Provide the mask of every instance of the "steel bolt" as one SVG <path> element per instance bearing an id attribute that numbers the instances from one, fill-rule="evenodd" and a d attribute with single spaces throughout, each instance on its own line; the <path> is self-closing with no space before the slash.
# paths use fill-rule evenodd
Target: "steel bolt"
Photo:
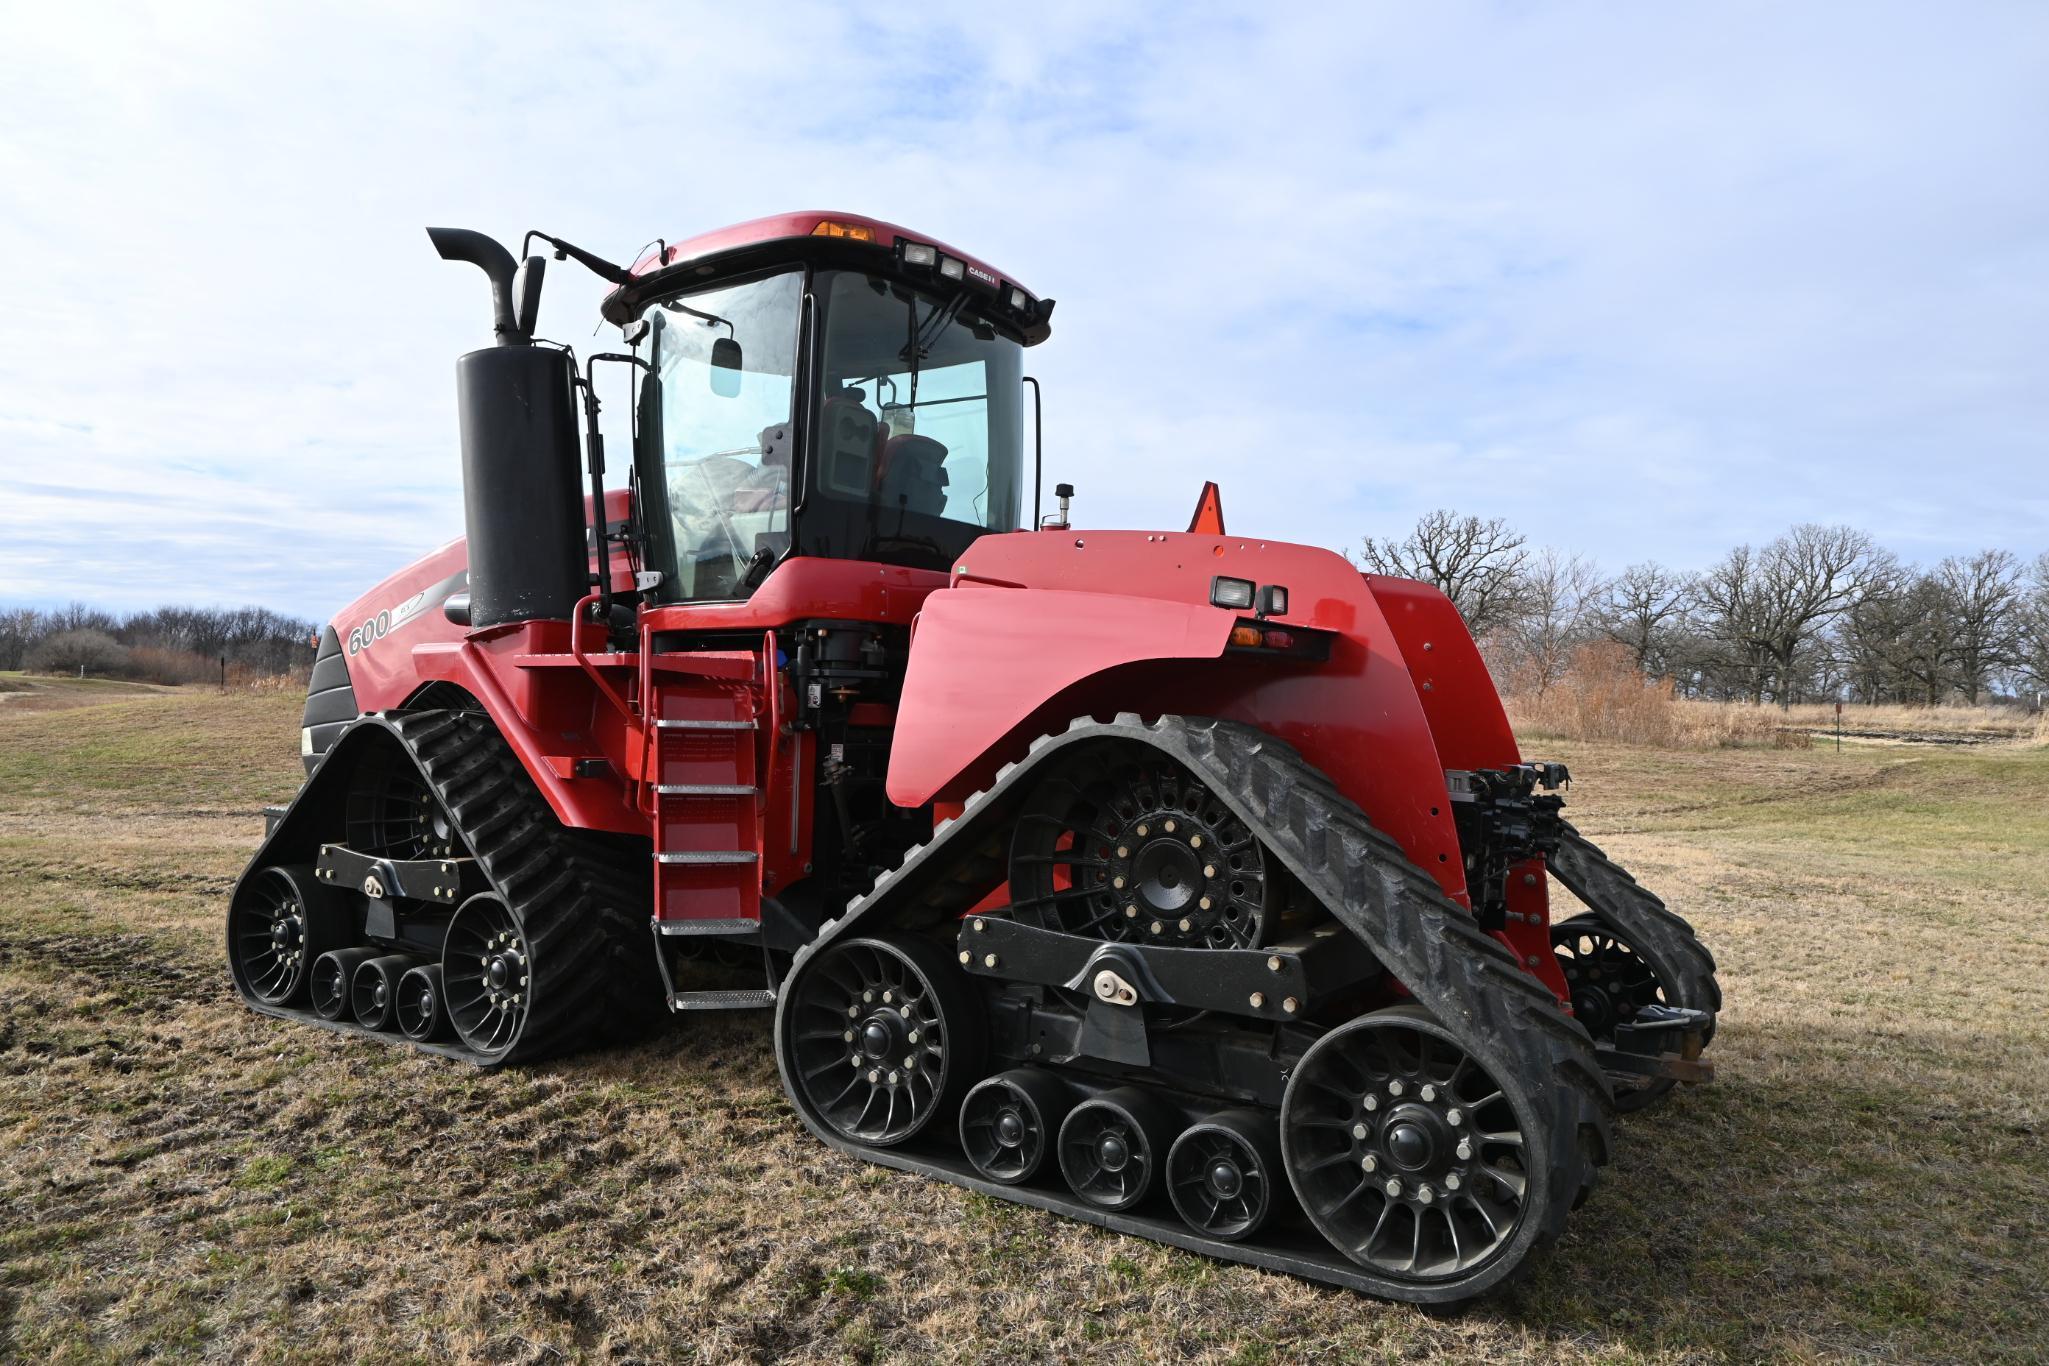
<path id="1" fill-rule="evenodd" d="M 1125 914 L 1127 918 L 1136 918 L 1138 913 L 1136 905 L 1127 905 L 1125 908 Z"/>
<path id="2" fill-rule="evenodd" d="M 1188 918 L 1184 917 L 1177 922 L 1177 927 L 1179 931 L 1185 933 L 1191 930 L 1192 926 L 1192 921 Z"/>
<path id="3" fill-rule="evenodd" d="M 1378 1165 L 1376 1156 L 1372 1154 L 1368 1154 L 1361 1158 L 1361 1166 L 1364 1171 L 1370 1173 L 1376 1170 Z"/>
<path id="4" fill-rule="evenodd" d="M 1379 1107 L 1380 1102 L 1377 1096 L 1368 1093 L 1363 1099 L 1363 1107 L 1366 1111 L 1371 1112 L 1376 1111 Z"/>
<path id="5" fill-rule="evenodd" d="M 1456 1155 L 1462 1160 L 1470 1160 L 1473 1154 L 1472 1146 L 1469 1140 L 1461 1139 L 1456 1148 Z"/>
<path id="6" fill-rule="evenodd" d="M 883 1003 L 888 1004 L 893 1002 L 893 991 L 885 990 L 882 994 L 882 999 Z"/>
<path id="7" fill-rule="evenodd" d="M 978 933 L 984 932 L 986 927 L 986 923 L 983 919 L 978 917 L 974 920 L 973 925 L 974 931 Z"/>
<path id="8" fill-rule="evenodd" d="M 996 954 L 992 953 L 985 956 L 983 961 L 986 968 L 993 969 L 997 967 L 999 960 Z"/>
<path id="9" fill-rule="evenodd" d="M 1126 884 L 1126 880 L 1122 875 L 1112 878 L 1112 885 L 1114 889 L 1122 890 Z"/>
<path id="10" fill-rule="evenodd" d="M 1205 878 L 1213 878 L 1218 874 L 1215 865 L 1211 864 L 1205 864 L 1203 871 Z"/>
<path id="11" fill-rule="evenodd" d="M 1400 1181 L 1395 1178 L 1388 1178 L 1384 1186 L 1385 1193 L 1391 1197 L 1398 1197 L 1403 1190 Z"/>
<path id="12" fill-rule="evenodd" d="M 1264 1008 L 1265 1002 L 1265 995 L 1261 992 L 1252 992 L 1249 998 L 1249 1004 L 1254 1009 L 1260 1009 Z"/>
<path id="13" fill-rule="evenodd" d="M 1357 1123 L 1352 1128 L 1352 1135 L 1355 1140 L 1364 1140 L 1367 1136 L 1369 1131 L 1363 1123 Z M 851 1033 L 848 1037 L 851 1039 Z"/>
<path id="14" fill-rule="evenodd" d="M 1174 820 L 1170 819 L 1163 822 L 1163 830 L 1167 833 L 1173 833 L 1177 828 L 1177 824 Z"/>
<path id="15" fill-rule="evenodd" d="M 1149 828 L 1146 824 L 1141 824 L 1136 827 L 1135 834 L 1143 839 L 1149 832 Z"/>
<path id="16" fill-rule="evenodd" d="M 1212 899 L 1206 896 L 1200 898 L 1198 904 L 1200 909 L 1206 911 L 1212 908 Z"/>
<path id="17" fill-rule="evenodd" d="M 1435 1086 L 1430 1084 L 1425 1084 L 1420 1091 L 1420 1099 L 1425 1102 L 1432 1102 L 1436 1100 L 1437 1094 Z"/>
<path id="18" fill-rule="evenodd" d="M 920 1038 L 920 1033 L 916 1030 L 910 1030 L 907 1036 L 907 1042 L 914 1045 L 918 1043 Z"/>
<path id="19" fill-rule="evenodd" d="M 1277 956 L 1270 956 L 1267 960 L 1266 965 L 1270 971 L 1275 972 L 1281 971 L 1282 965 L 1282 960 Z"/>
<path id="20" fill-rule="evenodd" d="M 1164 927 L 1162 922 L 1156 920 L 1151 922 L 1150 927 L 1150 932 L 1155 935 L 1162 933 Z"/>
<path id="21" fill-rule="evenodd" d="M 1405 1089 L 1403 1082 L 1399 1079 L 1391 1079 L 1387 1086 L 1388 1093 L 1393 1096 L 1399 1097 L 1403 1094 Z"/>
<path id="22" fill-rule="evenodd" d="M 1443 1181 L 1448 1191 L 1456 1191 L 1460 1189 L 1462 1184 L 1462 1178 L 1458 1172 L 1454 1171 L 1446 1174 Z"/>
<path id="23" fill-rule="evenodd" d="M 1190 843 L 1191 848 L 1197 849 L 1202 848 L 1203 840 L 1200 835 L 1191 836 Z"/>
<path id="24" fill-rule="evenodd" d="M 854 1032 L 850 1030 L 843 1032 L 843 1042 L 852 1043 L 855 1037 Z"/>
<path id="25" fill-rule="evenodd" d="M 879 1069 L 871 1069 L 867 1074 L 867 1081 L 871 1084 L 878 1083 L 881 1075 Z"/>
<path id="26" fill-rule="evenodd" d="M 1435 1198 L 1434 1192 L 1430 1186 L 1424 1185 L 1419 1188 L 1416 1194 L 1417 1199 L 1424 1204 L 1431 1204 Z"/>
<path id="27" fill-rule="evenodd" d="M 887 1079 L 889 1084 L 894 1085 L 898 1083 L 899 1079 L 899 1073 L 893 1070 L 888 1073 Z"/>
<path id="28" fill-rule="evenodd" d="M 1129 847 L 1120 845 L 1117 850 L 1117 857 L 1122 858 L 1129 857 Z"/>
<path id="29" fill-rule="evenodd" d="M 1523 875 L 1523 885 L 1531 887 L 1537 886 L 1538 881 L 1536 875 L 1528 873 Z"/>
<path id="30" fill-rule="evenodd" d="M 857 1069 L 861 1067 L 862 1063 L 862 1059 L 858 1054 L 849 1058 L 850 1064 Z"/>
<path id="31" fill-rule="evenodd" d="M 1291 996 L 1284 999 L 1282 1006 L 1285 1013 L 1293 1014 L 1298 1012 L 1300 1004 L 1297 999 Z"/>
<path id="32" fill-rule="evenodd" d="M 958 955 L 959 962 L 963 965 L 967 965 L 971 964 L 973 956 L 971 952 L 963 950 Z"/>
<path id="33" fill-rule="evenodd" d="M 866 1003 L 873 1003 L 875 999 L 875 992 L 871 989 L 864 991 L 862 1000 Z"/>
<path id="34" fill-rule="evenodd" d="M 903 1062 L 903 1069 L 907 1072 L 915 1068 L 916 1060 L 915 1055 L 907 1055 Z"/>
<path id="35" fill-rule="evenodd" d="M 913 1017 L 913 1009 L 910 1005 L 906 1004 L 900 1007 L 899 1014 L 905 1019 L 909 1019 Z"/>
<path id="36" fill-rule="evenodd" d="M 1464 1117 L 1462 1112 L 1459 1108 L 1453 1107 L 1446 1112 L 1445 1119 L 1448 1124 L 1454 1127 L 1461 1125 Z"/>

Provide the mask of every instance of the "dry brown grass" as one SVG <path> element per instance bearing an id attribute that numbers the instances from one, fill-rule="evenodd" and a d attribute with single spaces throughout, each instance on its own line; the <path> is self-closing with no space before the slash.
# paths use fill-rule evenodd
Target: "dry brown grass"
<path id="1" fill-rule="evenodd" d="M 197 692 L 0 721 L 0 1359 L 494 1360 L 1045 1359 L 1612 1361 L 2038 1359 L 2049 1336 L 2049 1173 L 2042 1160 L 2049 1082 L 2049 751 L 1673 751 L 1568 743 L 1574 812 L 1588 831 L 1695 920 L 1721 960 L 1729 1002 L 1715 1047 L 1721 1079 L 1620 1126 L 1617 1159 L 1560 1246 L 1511 1291 L 1453 1316 L 1427 1314 L 1118 1237 L 850 1161 L 805 1136 L 778 1090 L 762 1017 L 697 1018 L 637 1048 L 498 1075 L 253 1016 L 232 1000 L 217 946 L 224 895 L 261 830 L 254 808 L 296 785 L 297 699 Z"/>
<path id="2" fill-rule="evenodd" d="M 1702 702 L 1676 697 L 1672 680 L 1646 679 L 1636 670 L 1626 649 L 1610 643 L 1595 643 L 1577 649 L 1563 678 L 1537 693 L 1527 688 L 1509 693 L 1508 705 L 1518 733 L 1534 737 L 1631 744 L 1668 748 L 1717 748 L 1747 746 L 1802 748 L 1809 742 L 1803 731 L 1788 727 L 1776 709 Z"/>

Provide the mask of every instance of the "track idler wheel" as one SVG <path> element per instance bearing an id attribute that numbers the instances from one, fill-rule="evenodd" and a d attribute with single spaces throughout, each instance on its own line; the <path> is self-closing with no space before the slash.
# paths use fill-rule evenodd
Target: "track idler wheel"
<path id="1" fill-rule="evenodd" d="M 1436 1287 L 1472 1295 L 1511 1272 L 1537 1238 L 1554 1168 L 1552 1134 L 1543 1126 L 1530 1079 L 1495 1074 L 1450 1032 L 1417 1007 L 1404 1006 L 1364 1015 L 1322 1036 L 1301 1058 L 1285 1094 L 1280 1119 L 1287 1176 L 1306 1214 L 1331 1243 L 1360 1265 L 1390 1283 L 1390 1294 Z"/>
<path id="2" fill-rule="evenodd" d="M 1287 1188 L 1274 1117 L 1253 1110 L 1232 1110 L 1195 1123 L 1177 1138 L 1167 1156 L 1166 1177 L 1170 1198 L 1185 1221 L 1198 1232 L 1223 1241 L 1236 1241 L 1255 1235 L 1274 1215 Z"/>
<path id="3" fill-rule="evenodd" d="M 230 965 L 236 983 L 247 997 L 267 1005 L 286 1006 L 298 1003 L 305 995 L 315 961 L 323 954 L 344 944 L 349 937 L 349 919 L 333 890 L 318 883 L 308 865 L 290 865 L 265 868 L 240 888 L 229 909 L 227 934 Z"/>
<path id="4" fill-rule="evenodd" d="M 367 947 L 354 947 L 327 952 L 314 961 L 311 977 L 311 1001 L 314 1009 L 321 1018 L 332 1021 L 343 1020 L 351 1014 L 353 999 L 352 990 L 355 973 L 362 964 L 378 956 L 379 950 Z"/>
<path id="5" fill-rule="evenodd" d="M 1677 988 L 1662 978 L 1650 956 L 1596 913 L 1584 913 L 1551 926 L 1552 948 L 1567 982 L 1575 1017 L 1599 1043 L 1611 1045 L 1616 1042 L 1616 1025 L 1632 1022 L 1647 1005 L 1679 1005 Z M 1627 1114 L 1645 1109 L 1665 1098 L 1677 1083 L 1664 1077 L 1639 1087 L 1615 1086 L 1612 1097 L 1616 1111 Z"/>
<path id="6" fill-rule="evenodd" d="M 443 947 L 442 978 L 449 1017 L 460 1039 L 485 1062 L 505 1059 L 519 1044 L 530 1013 L 534 975 L 533 952 L 518 921 L 499 893 L 486 891 L 475 894 L 460 905 L 450 923 Z"/>
<path id="7" fill-rule="evenodd" d="M 948 1114 L 982 1067 L 982 1017 L 950 953 L 931 941 L 907 934 L 838 940 L 804 964 L 783 988 L 789 996 L 785 1046 L 804 1102 L 816 1118 L 846 1139 L 879 1147 L 898 1145 Z"/>
<path id="8" fill-rule="evenodd" d="M 1031 1180 L 1044 1166 L 1074 1099 L 1066 1085 L 1056 1077 L 1036 1069 L 1019 1068 L 988 1078 L 974 1087 L 961 1105 L 960 1137 L 964 1151 L 980 1176 L 1002 1184 L 1018 1184 Z"/>
<path id="9" fill-rule="evenodd" d="M 438 964 L 419 964 L 406 971 L 397 984 L 395 1013 L 397 1026 L 405 1037 L 416 1042 L 439 1042 L 452 1031 L 445 1005 L 443 990 L 443 967 Z"/>
<path id="10" fill-rule="evenodd" d="M 418 957 L 402 954 L 386 954 L 364 960 L 356 968 L 351 980 L 351 1009 L 357 1023 L 368 1029 L 382 1030 L 392 1027 L 395 1021 L 399 982 L 406 972 L 420 963 Z"/>
<path id="11" fill-rule="evenodd" d="M 1073 1108 L 1059 1132 L 1059 1163 L 1071 1189 L 1084 1200 L 1106 1210 L 1121 1211 L 1136 1207 L 1157 1188 L 1168 1150 L 1179 1123 L 1172 1111 L 1153 1095 L 1133 1087 L 1120 1087 L 1095 1096 Z"/>

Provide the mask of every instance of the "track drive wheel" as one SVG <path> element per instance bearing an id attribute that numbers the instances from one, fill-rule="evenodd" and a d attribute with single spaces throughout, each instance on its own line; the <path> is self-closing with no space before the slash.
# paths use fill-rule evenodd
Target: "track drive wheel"
<path id="1" fill-rule="evenodd" d="M 982 1177 L 1003 1184 L 1018 1184 L 1036 1177 L 1055 1148 L 1055 1140 L 1073 1099 L 1066 1085 L 1053 1075 L 1032 1068 L 1019 1068 L 985 1079 L 971 1090 L 962 1105 L 960 1121 L 961 1146 Z"/>
<path id="2" fill-rule="evenodd" d="M 307 865 L 267 867 L 241 887 L 230 905 L 227 932 L 229 958 L 234 981 L 246 996 L 269 1006 L 295 1005 L 305 996 L 314 963 L 321 955 L 348 942 L 348 917 L 332 890 L 318 883 Z"/>
<path id="3" fill-rule="evenodd" d="M 1167 1156 L 1166 1178 L 1171 1199 L 1184 1220 L 1195 1230 L 1222 1241 L 1238 1241 L 1262 1229 L 1282 1204 L 1287 1187 L 1273 1115 L 1249 1110 L 1232 1110 L 1195 1123 L 1177 1138 Z"/>
<path id="4" fill-rule="evenodd" d="M 1282 1147 L 1289 1180 L 1307 1216 L 1334 1246 L 1387 1285 L 1392 1299 L 1449 1300 L 1477 1294 L 1511 1274 L 1542 1235 L 1550 1183 L 1576 1168 L 1575 1135 L 1551 1133 L 1536 1095 L 1543 1081 L 1505 1074 L 1416 1006 L 1399 1006 L 1356 1018 L 1323 1036 L 1303 1055 L 1285 1094 L 1281 1116 Z"/>
<path id="5" fill-rule="evenodd" d="M 519 922 L 498 892 L 477 892 L 460 905 L 450 923 L 443 946 L 442 975 L 449 1017 L 460 1039 L 481 1059 L 490 1063 L 508 1058 L 520 1044 L 530 1016 L 536 975 L 534 953 Z"/>
<path id="6" fill-rule="evenodd" d="M 1660 969 L 1652 956 L 1591 911 L 1551 926 L 1552 947 L 1570 988 L 1574 1016 L 1600 1044 L 1614 1044 L 1616 1025 L 1631 1022 L 1645 1006 L 1656 1004 L 1680 1005 L 1677 987 Z M 1617 1087 L 1612 1095 L 1616 1111 L 1623 1113 L 1639 1112 L 1663 1100 L 1677 1084 L 1670 1079 L 1659 1079 L 1639 1088 Z"/>
<path id="7" fill-rule="evenodd" d="M 846 1139 L 878 1147 L 896 1146 L 954 1113 L 959 1098 L 980 1071 L 983 1053 L 982 1019 L 978 1007 L 949 953 L 929 940 L 895 933 L 837 941 L 804 963 L 783 986 L 788 998 L 783 1046 L 806 1108 L 821 1122 Z"/>

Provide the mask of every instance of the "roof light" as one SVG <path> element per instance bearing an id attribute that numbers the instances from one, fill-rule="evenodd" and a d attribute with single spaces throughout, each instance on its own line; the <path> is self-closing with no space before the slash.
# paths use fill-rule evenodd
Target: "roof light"
<path id="1" fill-rule="evenodd" d="M 1254 601 L 1255 585 L 1252 581 L 1223 576 L 1213 577 L 1210 600 L 1213 606 L 1236 610 L 1250 609 Z"/>
<path id="2" fill-rule="evenodd" d="M 1016 311 L 1023 312 L 1027 310 L 1030 302 L 1028 297 L 1022 289 L 1012 286 L 1009 291 L 1008 298 L 1009 307 Z"/>
<path id="3" fill-rule="evenodd" d="M 873 227 L 868 225 L 831 220 L 820 220 L 812 231 L 814 236 L 842 238 L 870 242 L 875 241 L 875 232 Z"/>
<path id="4" fill-rule="evenodd" d="M 1260 593 L 1259 616 L 1269 616 L 1286 615 L 1288 611 L 1289 596 L 1287 587 L 1278 584 L 1265 586 Z"/>
<path id="5" fill-rule="evenodd" d="M 939 266 L 939 272 L 942 277 L 957 281 L 964 279 L 966 265 L 961 259 L 948 256 L 941 256 Z"/>
<path id="6" fill-rule="evenodd" d="M 918 243 L 906 243 L 903 247 L 902 256 L 906 265 L 929 268 L 936 264 L 938 254 L 936 247 L 930 244 Z"/>

